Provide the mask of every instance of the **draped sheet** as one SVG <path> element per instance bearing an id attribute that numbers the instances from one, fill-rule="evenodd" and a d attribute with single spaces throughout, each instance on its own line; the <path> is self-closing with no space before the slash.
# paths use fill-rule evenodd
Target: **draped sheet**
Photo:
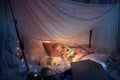
<path id="1" fill-rule="evenodd" d="M 108 49 L 108 51 L 112 49 L 112 51 L 115 51 L 116 47 L 115 43 L 115 39 L 116 31 L 115 33 L 116 28 L 117 20 L 116 22 L 117 5 L 115 4 L 89 4 L 79 3 L 67 0 L 11 0 L 12 5 L 15 16 L 18 21 L 19 30 L 21 35 L 25 36 L 25 38 L 33 39 L 31 38 L 42 40 L 49 40 L 66 41 L 79 42 L 80 38 L 80 35 L 82 35 L 86 32 L 90 31 L 90 30 L 95 28 L 98 27 L 99 29 L 100 30 L 93 34 L 95 34 L 98 36 L 94 37 L 93 43 L 96 48 L 98 43 L 100 44 L 103 43 L 99 48 L 106 47 L 108 47 L 104 49 Z M 100 38 L 97 37 L 99 36 Z"/>

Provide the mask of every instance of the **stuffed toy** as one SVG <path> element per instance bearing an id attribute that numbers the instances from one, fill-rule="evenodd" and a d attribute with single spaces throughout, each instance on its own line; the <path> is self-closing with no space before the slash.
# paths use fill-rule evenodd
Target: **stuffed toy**
<path id="1" fill-rule="evenodd" d="M 75 51 L 75 49 L 73 48 L 68 47 L 67 45 L 62 45 L 64 46 L 62 47 L 67 49 L 67 53 L 71 55 L 71 56 L 74 55 Z"/>
<path id="2" fill-rule="evenodd" d="M 53 66 L 59 66 L 62 62 L 62 61 L 61 57 L 51 57 L 50 60 L 50 65 Z"/>

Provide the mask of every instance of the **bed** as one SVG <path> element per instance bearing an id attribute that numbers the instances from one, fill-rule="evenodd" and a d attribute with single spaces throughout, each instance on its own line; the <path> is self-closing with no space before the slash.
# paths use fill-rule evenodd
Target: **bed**
<path id="1" fill-rule="evenodd" d="M 72 46 L 68 44 L 58 43 L 47 43 L 43 42 L 43 46 L 47 54 L 47 58 L 46 56 L 43 60 L 43 58 L 39 59 L 39 64 L 40 62 L 41 66 L 44 66 L 49 68 L 48 73 L 49 75 L 58 74 L 63 72 L 71 68 L 71 67 L 70 63 L 73 62 L 79 61 L 84 57 L 88 55 L 93 54 L 92 50 L 91 52 L 86 50 L 85 51 L 85 47 L 84 49 L 79 46 L 73 46 L 72 44 Z M 65 51 L 67 45 L 67 48 L 74 48 L 74 50 L 75 52 L 72 53 L 72 52 L 71 50 L 72 55 L 72 56 L 71 58 L 71 54 L 69 58 L 67 57 L 63 58 L 62 55 L 63 53 L 66 54 Z M 61 50 L 60 46 L 62 46 L 62 50 L 64 52 L 59 52 L 60 49 Z M 63 47 L 64 45 L 65 47 L 64 49 Z M 57 45 L 57 47 L 54 46 Z M 75 53 L 74 56 L 73 53 Z M 57 50 L 58 48 L 59 50 Z M 68 53 L 68 50 L 67 51 Z"/>
<path id="2" fill-rule="evenodd" d="M 49 42 L 45 42 L 41 41 L 43 42 L 36 42 L 31 44 L 35 44 L 37 45 L 34 45 L 34 48 L 33 45 L 32 45 L 32 49 L 30 50 L 33 50 L 29 52 L 31 52 L 31 56 L 30 56 L 32 61 L 35 61 L 35 65 L 36 64 L 41 67 L 46 67 L 50 69 L 47 71 L 47 75 L 52 75 L 59 74 L 71 68 L 71 65 L 70 65 L 72 61 L 66 61 L 61 58 L 61 54 L 55 51 L 52 46 L 54 44 L 56 44 L 56 42 L 51 42 L 53 43 Z M 85 48 L 83 51 L 84 52 L 80 54 L 79 57 L 82 57 L 78 60 L 75 61 L 78 61 L 83 60 L 90 59 L 99 63 L 103 65 L 104 68 L 105 66 L 105 62 L 104 64 L 106 57 L 106 56 L 102 54 L 98 54 L 93 52 L 93 50 L 91 51 L 86 49 L 86 50 L 85 52 Z M 50 64 L 50 62 L 51 58 L 55 58 L 55 63 L 56 61 L 59 65 L 54 64 Z M 78 48 L 76 47 L 83 48 L 85 47 L 82 47 L 78 46 L 80 45 L 75 46 L 67 44 L 64 45 L 69 45 L 67 46 L 74 48 L 72 47 Z M 84 56 L 84 53 L 88 53 L 87 55 L 85 54 Z M 63 46 L 63 43 L 62 44 Z M 36 54 L 38 55 L 35 55 Z M 103 59 L 100 59 L 101 58 Z M 102 60 L 104 61 L 101 61 Z"/>

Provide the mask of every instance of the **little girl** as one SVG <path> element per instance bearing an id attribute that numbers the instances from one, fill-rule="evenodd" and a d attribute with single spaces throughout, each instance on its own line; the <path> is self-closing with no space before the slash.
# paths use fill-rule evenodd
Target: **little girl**
<path id="1" fill-rule="evenodd" d="M 54 45 L 54 49 L 61 53 L 61 57 L 63 60 L 73 62 L 78 61 L 82 58 L 87 54 L 87 52 L 82 50 L 81 48 L 71 48 L 66 45 L 56 44 Z"/>

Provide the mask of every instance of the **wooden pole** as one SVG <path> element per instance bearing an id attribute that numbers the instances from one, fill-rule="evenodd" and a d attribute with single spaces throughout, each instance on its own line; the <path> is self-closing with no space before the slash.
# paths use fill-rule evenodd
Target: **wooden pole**
<path id="1" fill-rule="evenodd" d="M 93 30 L 90 30 L 89 41 L 89 48 L 91 48 L 91 47 L 92 35 Z"/>

